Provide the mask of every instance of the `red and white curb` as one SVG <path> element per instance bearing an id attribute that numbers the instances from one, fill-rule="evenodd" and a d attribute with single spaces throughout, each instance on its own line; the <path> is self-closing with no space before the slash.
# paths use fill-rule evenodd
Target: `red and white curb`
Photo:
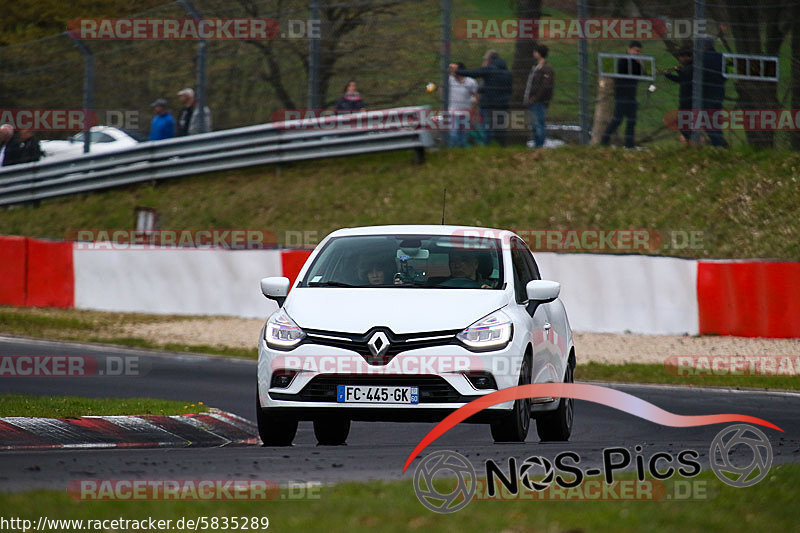
<path id="1" fill-rule="evenodd" d="M 230 445 L 260 444 L 256 425 L 250 421 L 237 415 L 212 408 L 208 413 L 165 416 L 159 415 L 103 416 L 86 416 L 78 418 L 64 418 L 0 417 L 0 450 L 38 450 L 104 448 L 203 447 L 216 447 Z"/>

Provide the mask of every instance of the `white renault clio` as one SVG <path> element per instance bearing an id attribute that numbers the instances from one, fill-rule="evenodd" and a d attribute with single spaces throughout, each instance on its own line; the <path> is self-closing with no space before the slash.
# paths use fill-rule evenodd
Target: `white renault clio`
<path id="1" fill-rule="evenodd" d="M 572 381 L 576 360 L 571 331 L 564 306 L 558 298 L 561 284 L 541 279 L 535 259 L 522 239 L 512 232 L 485 228 L 422 225 L 365 227 L 337 230 L 325 238 L 308 258 L 290 292 L 290 281 L 284 277 L 263 278 L 260 285 L 264 296 L 277 301 L 279 308 L 265 323 L 259 343 L 257 403 L 259 433 L 265 445 L 291 445 L 300 420 L 312 420 L 318 443 L 329 445 L 344 444 L 349 433 L 351 420 L 400 421 L 436 421 L 482 395 L 520 384 Z M 525 441 L 533 416 L 541 440 L 568 440 L 573 424 L 573 400 L 545 397 L 499 403 L 470 418 L 469 422 L 489 423 L 494 441 Z"/>

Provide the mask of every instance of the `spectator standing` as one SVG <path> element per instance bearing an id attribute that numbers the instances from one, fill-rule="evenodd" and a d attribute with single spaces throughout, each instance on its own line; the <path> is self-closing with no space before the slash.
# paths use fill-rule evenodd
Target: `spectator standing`
<path id="1" fill-rule="evenodd" d="M 702 37 L 702 47 L 703 51 L 702 60 L 703 75 L 702 80 L 702 108 L 710 113 L 721 110 L 723 105 L 725 86 L 725 78 L 723 74 L 723 55 L 714 49 L 714 38 L 710 36 Z M 728 147 L 721 130 L 707 130 L 707 134 L 712 145 L 719 147 Z"/>
<path id="2" fill-rule="evenodd" d="M 449 138 L 450 147 L 466 147 L 472 106 L 478 92 L 478 85 L 475 79 L 469 77 L 456 75 L 456 70 L 466 68 L 463 63 L 449 65 L 449 95 L 448 110 L 451 118 Z"/>
<path id="3" fill-rule="evenodd" d="M 336 110 L 346 112 L 355 112 L 364 110 L 366 106 L 357 89 L 357 84 L 353 79 L 347 82 L 345 87 L 343 96 L 336 102 Z"/>
<path id="4" fill-rule="evenodd" d="M 200 123 L 199 102 L 196 101 L 194 89 L 186 88 L 177 93 L 183 107 L 179 115 L 177 130 L 177 136 L 182 136 L 193 135 L 201 133 Z M 208 106 L 204 106 L 203 120 L 205 125 L 204 132 L 208 132 L 212 131 L 211 113 Z"/>
<path id="5" fill-rule="evenodd" d="M 175 136 L 175 123 L 174 119 L 167 109 L 167 101 L 163 98 L 159 98 L 150 105 L 154 110 L 154 115 L 151 124 L 149 140 L 154 141 L 172 138 Z"/>
<path id="6" fill-rule="evenodd" d="M 534 48 L 533 56 L 536 63 L 532 68 L 527 80 L 522 104 L 528 106 L 530 122 L 533 135 L 534 147 L 538 148 L 544 146 L 546 135 L 546 112 L 553 95 L 555 73 L 553 69 L 546 59 L 548 54 L 548 47 L 540 44 Z"/>
<path id="7" fill-rule="evenodd" d="M 685 48 L 678 51 L 677 58 L 681 65 L 663 71 L 663 75 L 669 80 L 679 84 L 679 101 L 678 103 L 679 111 L 691 111 L 693 107 L 692 100 L 693 64 L 693 54 L 690 48 Z M 681 130 L 683 141 L 687 142 L 691 140 L 691 131 L 687 130 Z"/>
<path id="8" fill-rule="evenodd" d="M 601 144 L 608 145 L 612 134 L 614 134 L 623 121 L 626 120 L 625 139 L 625 148 L 634 148 L 634 136 L 637 112 L 637 97 L 638 79 L 618 77 L 614 79 L 614 111 L 613 116 L 601 140 Z M 641 61 L 627 58 L 619 58 L 617 64 L 617 74 L 640 76 L 642 72 Z M 641 54 L 642 43 L 638 41 L 630 41 L 627 54 L 636 56 Z"/>
<path id="9" fill-rule="evenodd" d="M 505 62 L 495 50 L 488 50 L 484 55 L 482 68 L 470 70 L 460 68 L 456 70 L 455 75 L 477 78 L 482 78 L 483 82 L 478 89 L 480 110 L 483 123 L 487 133 L 487 143 L 496 141 L 503 147 L 506 143 L 506 134 L 509 118 L 508 114 L 512 84 L 512 78 Z"/>
<path id="10" fill-rule="evenodd" d="M 9 165 L 27 163 L 41 160 L 41 152 L 39 142 L 34 136 L 31 130 L 27 129 L 19 130 L 19 139 L 12 139 L 9 143 L 5 157 L 4 165 Z"/>

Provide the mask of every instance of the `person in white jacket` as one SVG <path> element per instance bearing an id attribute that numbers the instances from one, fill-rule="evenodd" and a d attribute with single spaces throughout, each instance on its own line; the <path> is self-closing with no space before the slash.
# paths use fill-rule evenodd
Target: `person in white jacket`
<path id="1" fill-rule="evenodd" d="M 198 103 L 195 98 L 195 93 L 193 89 L 189 88 L 185 88 L 177 93 L 183 107 L 180 113 L 177 125 L 177 137 L 201 133 L 200 124 Z M 205 132 L 212 131 L 211 113 L 208 106 L 204 106 L 204 114 Z"/>

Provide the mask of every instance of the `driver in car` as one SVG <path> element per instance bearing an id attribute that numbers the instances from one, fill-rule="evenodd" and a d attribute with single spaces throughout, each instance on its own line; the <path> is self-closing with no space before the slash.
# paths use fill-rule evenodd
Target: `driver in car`
<path id="1" fill-rule="evenodd" d="M 466 288 L 491 288 L 491 286 L 484 281 L 478 272 L 479 260 L 476 254 L 462 250 L 452 250 L 449 255 L 449 266 L 451 277 L 440 285 L 444 286 Z"/>
<path id="2" fill-rule="evenodd" d="M 370 258 L 365 258 L 360 261 L 357 268 L 359 280 L 363 284 L 375 286 L 384 285 L 395 283 L 391 280 L 395 267 L 394 262 L 389 259 L 385 260 L 375 257 Z"/>

